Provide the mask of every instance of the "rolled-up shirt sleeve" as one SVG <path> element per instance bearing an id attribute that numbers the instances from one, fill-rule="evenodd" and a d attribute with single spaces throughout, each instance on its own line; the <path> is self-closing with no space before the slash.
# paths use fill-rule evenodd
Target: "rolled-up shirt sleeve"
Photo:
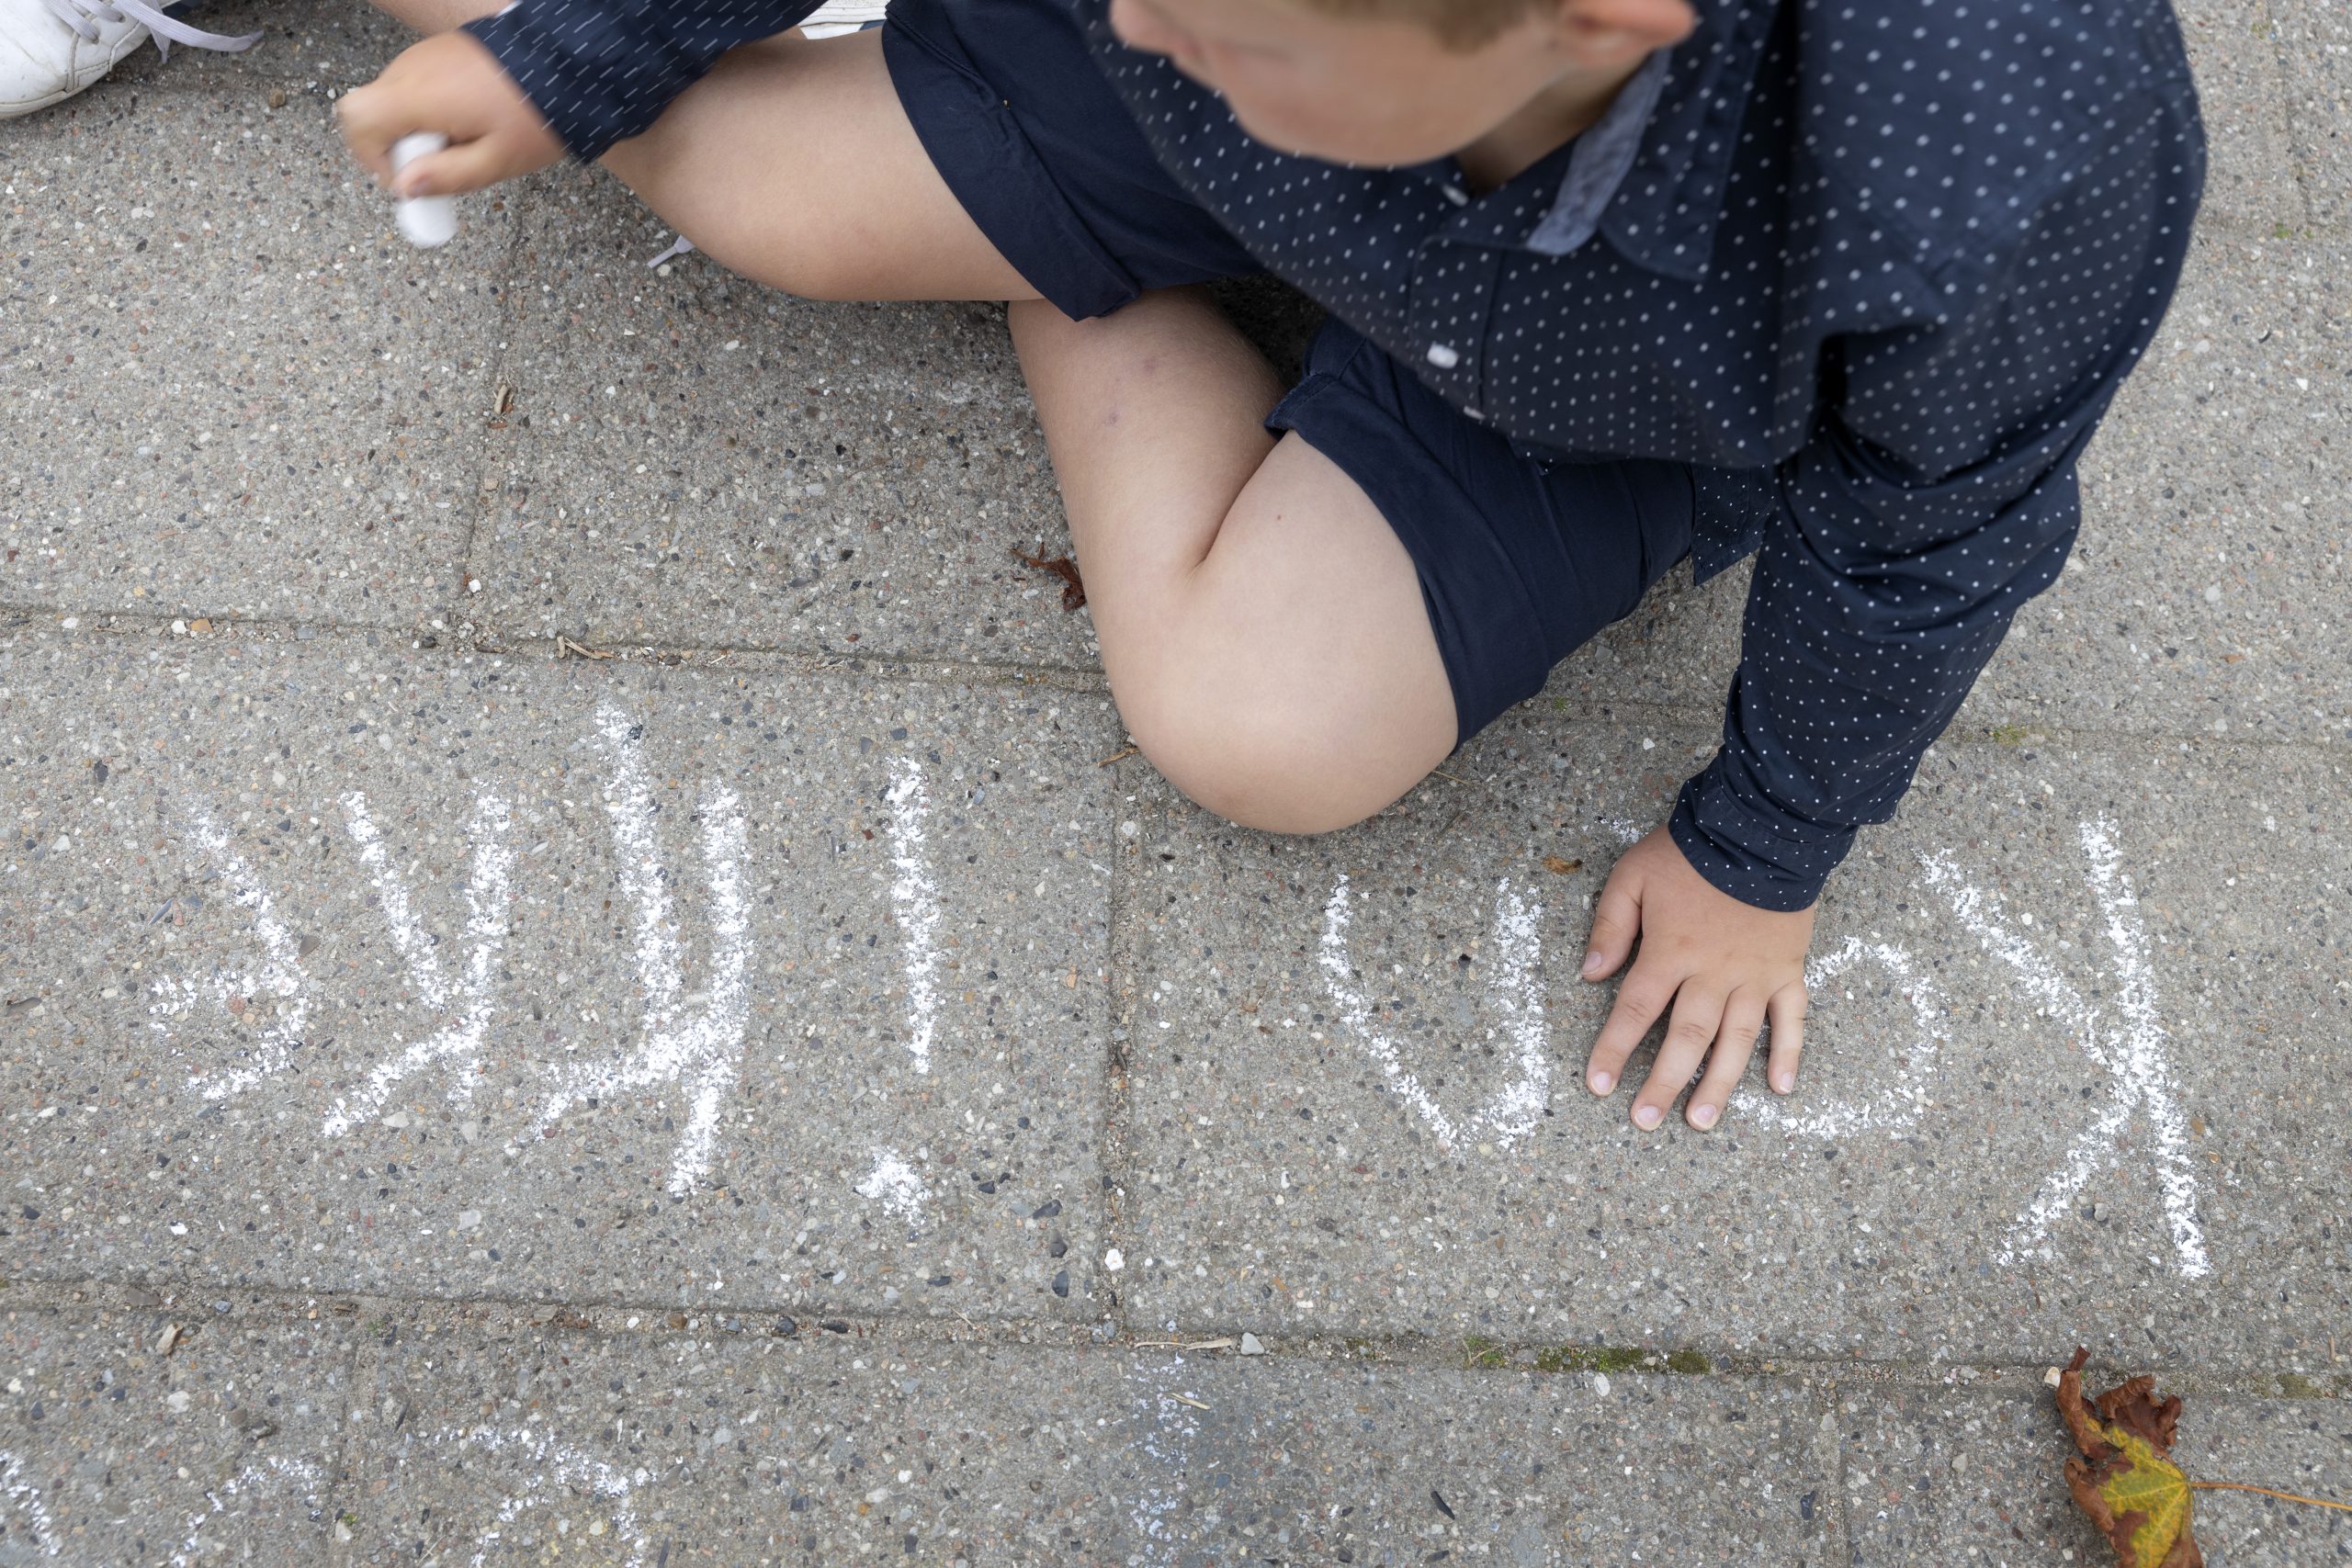
<path id="1" fill-rule="evenodd" d="M 1713 886 L 1751 905 L 1781 911 L 1809 908 L 1862 825 L 1890 818 L 1928 748 L 1949 724 L 2023 604 L 2058 577 L 2079 525 L 2076 463 L 2120 381 L 2152 340 L 2180 270 L 2204 172 L 2201 138 L 2177 133 L 2182 116 L 2194 128 L 2194 100 L 2142 100 L 2143 116 L 2119 116 L 2105 151 L 2030 209 L 2002 263 L 1928 274 L 1946 307 L 1941 319 L 1898 330 L 1832 339 L 1827 368 L 1843 391 L 1826 402 L 1811 440 L 1774 471 L 1775 498 L 1746 607 L 1742 653 L 1716 758 L 1681 790 L 1668 829 L 1684 855 Z"/>
<path id="2" fill-rule="evenodd" d="M 464 28 L 488 47 L 575 157 L 591 162 L 617 141 L 641 133 L 723 53 L 738 45 L 785 31 L 819 9 L 820 0 L 522 0 Z"/>

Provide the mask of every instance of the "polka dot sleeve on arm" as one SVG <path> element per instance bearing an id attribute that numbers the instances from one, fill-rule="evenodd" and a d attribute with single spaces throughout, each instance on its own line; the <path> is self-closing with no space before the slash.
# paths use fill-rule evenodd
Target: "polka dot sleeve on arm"
<path id="1" fill-rule="evenodd" d="M 497 14 L 465 26 L 492 51 L 571 152 L 582 161 L 594 161 L 614 142 L 639 134 L 730 48 L 785 31 L 819 8 L 820 0 L 522 0 Z"/>
<path id="2" fill-rule="evenodd" d="M 1721 752 L 1681 793 L 1670 826 L 1676 843 L 1713 885 L 1754 906 L 1784 910 L 1809 907 L 1861 825 L 1890 818 L 1928 748 L 1948 725 L 2024 602 L 2057 579 L 2079 526 L 2076 463 L 2119 384 L 2153 338 L 2179 274 L 2203 178 L 2202 140 L 2176 130 L 2194 107 L 2141 97 L 2104 127 L 2103 149 L 2018 203 L 2012 231 L 1883 285 L 1891 297 L 1926 290 L 1938 307 L 1930 322 L 1831 339 L 1826 379 L 1842 392 L 1824 408 L 1811 441 L 1776 467 L 1777 514 L 1769 523 L 1744 617 L 1743 658 L 1727 708 Z"/>

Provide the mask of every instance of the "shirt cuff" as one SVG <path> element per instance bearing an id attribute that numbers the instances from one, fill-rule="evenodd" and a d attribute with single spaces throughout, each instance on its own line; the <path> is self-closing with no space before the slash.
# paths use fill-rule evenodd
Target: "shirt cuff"
<path id="1" fill-rule="evenodd" d="M 1803 821 L 1770 802 L 1726 753 L 1720 753 L 1707 769 L 1684 784 L 1668 823 L 1669 834 L 1689 863 L 1711 886 L 1749 906 L 1782 912 L 1804 911 L 1817 900 L 1828 876 L 1850 849 L 1856 829 L 1826 829 Z"/>
<path id="2" fill-rule="evenodd" d="M 620 97 L 613 89 L 600 62 L 558 46 L 530 5 L 517 3 L 492 16 L 464 23 L 462 28 L 481 41 L 528 98 L 571 154 L 583 163 L 593 162 L 614 143 L 645 128 L 628 125 Z"/>

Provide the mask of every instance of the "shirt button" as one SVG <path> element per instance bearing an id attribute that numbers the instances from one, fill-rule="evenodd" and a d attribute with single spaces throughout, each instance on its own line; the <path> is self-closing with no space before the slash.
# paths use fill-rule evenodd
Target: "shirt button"
<path id="1" fill-rule="evenodd" d="M 1427 350 L 1426 357 L 1430 364 L 1442 369 L 1452 369 L 1459 363 L 1460 355 L 1453 346 L 1443 344 L 1431 344 Z"/>
<path id="2" fill-rule="evenodd" d="M 1470 199 L 1468 193 L 1458 186 L 1449 185 L 1443 187 L 1445 196 L 1454 204 L 1458 206 L 1467 205 Z"/>

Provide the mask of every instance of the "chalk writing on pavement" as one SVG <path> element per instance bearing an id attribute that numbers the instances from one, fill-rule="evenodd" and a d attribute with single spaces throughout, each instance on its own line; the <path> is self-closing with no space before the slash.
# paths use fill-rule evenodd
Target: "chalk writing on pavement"
<path id="1" fill-rule="evenodd" d="M 735 1082 L 750 1017 L 751 937 L 745 815 L 735 792 L 715 784 L 701 791 L 698 814 L 707 956 L 693 990 L 667 864 L 642 754 L 642 728 L 609 701 L 596 714 L 596 734 L 608 766 L 602 799 L 630 923 L 639 1024 L 609 1055 L 554 1067 L 524 1136 L 542 1136 L 582 1104 L 624 1092 L 676 1088 L 688 1110 L 668 1163 L 667 1188 L 682 1196 L 710 1173 L 722 1111 Z M 379 1122 L 396 1094 L 414 1080 L 433 1081 L 452 1103 L 465 1104 L 475 1091 L 495 1010 L 495 988 L 514 898 L 515 863 L 509 804 L 492 792 L 479 796 L 469 828 L 471 866 L 465 890 L 467 953 L 457 974 L 446 968 L 364 792 L 341 795 L 342 816 L 410 991 L 439 1027 L 384 1049 L 357 1086 L 338 1094 L 322 1116 L 320 1135 L 338 1139 Z M 249 915 L 259 961 L 153 983 L 149 1024 L 175 1054 L 195 1056 L 189 1085 L 208 1100 L 232 1100 L 286 1074 L 310 1037 L 314 1006 L 302 945 L 257 873 L 208 807 L 187 804 L 187 841 Z M 927 800 L 919 769 L 906 761 L 893 774 L 893 903 L 907 936 L 904 968 L 916 1071 L 927 1072 L 935 1032 L 938 901 L 926 860 Z M 910 1216 L 924 1192 L 919 1177 L 897 1157 L 860 1190 Z M 228 1061 L 213 1059 L 209 1029 L 224 1010 L 248 1027 L 251 1042 Z"/>
<path id="2" fill-rule="evenodd" d="M 2198 1213 L 2197 1183 L 2136 897 L 2121 866 L 2114 823 L 2101 817 L 2080 824 L 2078 838 L 2087 863 L 2086 891 L 2098 911 L 2109 951 L 2103 1004 L 2085 996 L 2006 916 L 2001 900 L 1969 883 L 1945 851 L 1922 856 L 1922 882 L 1945 902 L 1960 929 L 2011 971 L 2022 995 L 2063 1041 L 2074 1040 L 2109 1077 L 2108 1100 L 2018 1216 L 2001 1244 L 2001 1260 L 2047 1255 L 2050 1225 L 2068 1211 L 2093 1174 L 2125 1160 L 2120 1135 L 2136 1119 L 2146 1125 L 2154 1145 L 2152 1165 L 2175 1265 L 2183 1278 L 2204 1278 L 2211 1269 Z M 1347 940 L 1352 895 L 1343 874 L 1326 903 L 1320 954 L 1326 985 L 1346 1030 L 1379 1067 L 1384 1085 L 1450 1149 L 1478 1134 L 1504 1146 L 1533 1131 L 1547 1106 L 1552 1049 L 1544 1020 L 1539 910 L 1526 904 L 1507 877 L 1498 883 L 1494 941 L 1500 960 L 1487 968 L 1490 1004 L 1503 1020 L 1517 1076 L 1485 1104 L 1464 1114 L 1442 1108 L 1377 1022 Z M 1911 1010 L 1905 1037 L 1868 1098 L 1823 1097 L 1815 1085 L 1793 1101 L 1742 1089 L 1735 1111 L 1792 1137 L 1836 1138 L 1868 1133 L 1898 1134 L 1917 1125 L 1932 1108 L 1931 1083 L 1948 1037 L 1948 1000 L 1912 953 L 1900 944 L 1850 936 L 1806 967 L 1807 988 L 1820 991 L 1860 964 L 1885 974 Z M 1623 841 L 1640 836 L 1632 825 L 1611 819 L 1600 827 Z"/>

